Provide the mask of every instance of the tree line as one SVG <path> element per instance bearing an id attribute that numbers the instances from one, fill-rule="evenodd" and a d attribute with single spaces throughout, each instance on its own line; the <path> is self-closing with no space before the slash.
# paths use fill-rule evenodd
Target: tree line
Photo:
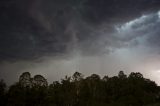
<path id="1" fill-rule="evenodd" d="M 16 83 L 12 85 L 7 89 L 5 82 L 2 79 L 0 82 L 0 106 L 146 106 L 158 103 L 160 102 L 160 88 L 155 82 L 150 80 L 151 79 L 144 78 L 142 74 L 138 72 L 131 72 L 128 76 L 123 73 L 125 72 L 121 71 L 120 71 L 117 76 L 110 77 L 106 76 L 105 75 L 102 79 L 98 74 L 93 74 L 89 76 L 84 78 L 84 75 L 78 72 L 76 72 L 71 76 L 67 76 L 60 81 L 55 81 L 51 84 L 48 84 L 46 79 L 41 75 L 36 75 L 32 78 L 29 72 L 25 72 L 19 77 L 19 81 Z M 156 104 L 158 105 L 153 105 L 156 106 L 160 106 L 160 104 Z"/>

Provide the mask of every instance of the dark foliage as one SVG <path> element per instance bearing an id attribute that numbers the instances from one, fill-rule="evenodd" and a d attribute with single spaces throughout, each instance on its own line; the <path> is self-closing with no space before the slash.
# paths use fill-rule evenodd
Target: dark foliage
<path id="1" fill-rule="evenodd" d="M 11 86 L 10 86 L 8 90 L 6 90 L 6 85 L 2 79 L 0 82 L 0 106 L 152 106 L 152 104 L 156 104 L 154 105 L 157 106 L 160 101 L 160 87 L 156 85 L 156 83 L 148 79 L 144 78 L 142 74 L 140 73 L 131 72 L 129 76 L 125 75 L 123 71 L 120 71 L 118 75 L 118 76 L 109 77 L 107 76 L 101 79 L 99 75 L 93 74 L 91 76 L 84 78 L 82 74 L 78 72 L 74 73 L 72 77 L 66 77 L 60 81 L 56 81 L 49 85 L 44 84 L 42 85 L 43 82 L 37 82 L 35 83 L 39 83 L 35 85 L 33 78 L 25 80 L 22 78 L 31 78 L 29 77 L 21 76 L 21 80 L 15 84 Z M 37 81 L 41 81 L 40 79 L 44 79 L 42 75 L 39 80 Z M 28 83 L 34 83 L 34 85 L 30 84 Z"/>

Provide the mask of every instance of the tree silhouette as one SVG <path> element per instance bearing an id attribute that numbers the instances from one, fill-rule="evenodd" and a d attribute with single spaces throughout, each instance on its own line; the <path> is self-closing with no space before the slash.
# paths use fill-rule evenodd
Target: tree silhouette
<path id="1" fill-rule="evenodd" d="M 10 86 L 8 90 L 6 90 L 6 85 L 2 79 L 0 82 L 0 106 L 159 106 L 160 104 L 160 88 L 155 82 L 148 79 L 144 78 L 142 74 L 138 72 L 133 72 L 128 75 L 129 76 L 125 75 L 123 71 L 120 71 L 117 76 L 110 77 L 106 76 L 104 76 L 101 80 L 100 76 L 96 74 L 92 74 L 92 75 L 85 78 L 84 77 L 81 73 L 77 72 L 76 72 L 70 77 L 67 76 L 60 81 L 55 81 L 51 84 L 48 85 L 47 80 L 41 75 L 36 75 L 32 78 L 30 73 L 28 72 L 23 73 L 20 77 L 18 82 Z"/>
<path id="2" fill-rule="evenodd" d="M 4 106 L 5 104 L 5 96 L 6 90 L 5 92 L 6 86 L 6 85 L 4 81 L 2 80 L 0 80 L 0 106 Z"/>

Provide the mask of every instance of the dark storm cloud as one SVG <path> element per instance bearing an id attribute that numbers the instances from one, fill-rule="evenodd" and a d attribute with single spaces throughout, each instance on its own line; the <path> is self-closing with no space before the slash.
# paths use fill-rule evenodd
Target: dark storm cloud
<path id="1" fill-rule="evenodd" d="M 140 39 L 139 40 L 140 45 L 144 45 L 149 48 L 155 49 L 154 52 L 160 51 L 159 50 L 160 42 L 159 44 L 160 35 L 159 37 L 160 31 L 160 11 L 157 12 L 148 14 L 147 14 L 130 21 L 125 23 L 118 27 L 118 26 L 116 27 L 117 31 L 120 36 L 118 39 L 122 39 L 120 40 L 125 42 L 127 41 L 131 41 L 136 39 Z"/>
<path id="2" fill-rule="evenodd" d="M 153 51 L 159 54 L 160 54 L 160 47 L 159 49 L 160 45 L 160 40 L 159 42 L 160 38 L 160 10 L 157 14 L 156 20 L 155 17 L 152 23 L 150 23 L 150 27 L 148 27 L 148 30 L 151 30 L 149 31 L 148 32 L 147 43 L 149 45 L 146 45 L 154 49 Z"/>
<path id="3" fill-rule="evenodd" d="M 11 0 L 0 0 L 0 13 L 1 11 L 0 20 L 0 57 L 1 61 L 4 60 L 34 59 L 39 57 L 52 55 L 57 56 L 67 54 L 69 54 L 75 50 L 72 49 L 79 49 L 83 55 L 92 55 L 101 53 L 109 51 L 113 48 L 119 47 L 119 45 L 123 45 L 119 38 L 113 36 L 114 31 L 115 33 L 114 25 L 123 23 L 141 16 L 143 14 L 148 14 L 156 12 L 160 9 L 160 0 L 46 0 Z"/>

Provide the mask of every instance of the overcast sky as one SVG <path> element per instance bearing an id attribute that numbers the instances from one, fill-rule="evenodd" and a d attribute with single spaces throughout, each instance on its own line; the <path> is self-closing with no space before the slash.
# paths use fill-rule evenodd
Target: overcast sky
<path id="1" fill-rule="evenodd" d="M 17 81 L 20 74 L 27 71 L 33 75 L 38 74 L 42 74 L 50 82 L 61 79 L 66 75 L 72 75 L 76 70 L 87 76 L 94 73 L 102 76 L 107 75 L 112 76 L 117 75 L 120 70 L 123 70 L 127 75 L 131 72 L 141 72 L 144 76 L 153 80 L 158 84 L 160 84 L 160 0 L 0 0 L 0 78 L 4 79 L 8 84 L 12 84 Z"/>

